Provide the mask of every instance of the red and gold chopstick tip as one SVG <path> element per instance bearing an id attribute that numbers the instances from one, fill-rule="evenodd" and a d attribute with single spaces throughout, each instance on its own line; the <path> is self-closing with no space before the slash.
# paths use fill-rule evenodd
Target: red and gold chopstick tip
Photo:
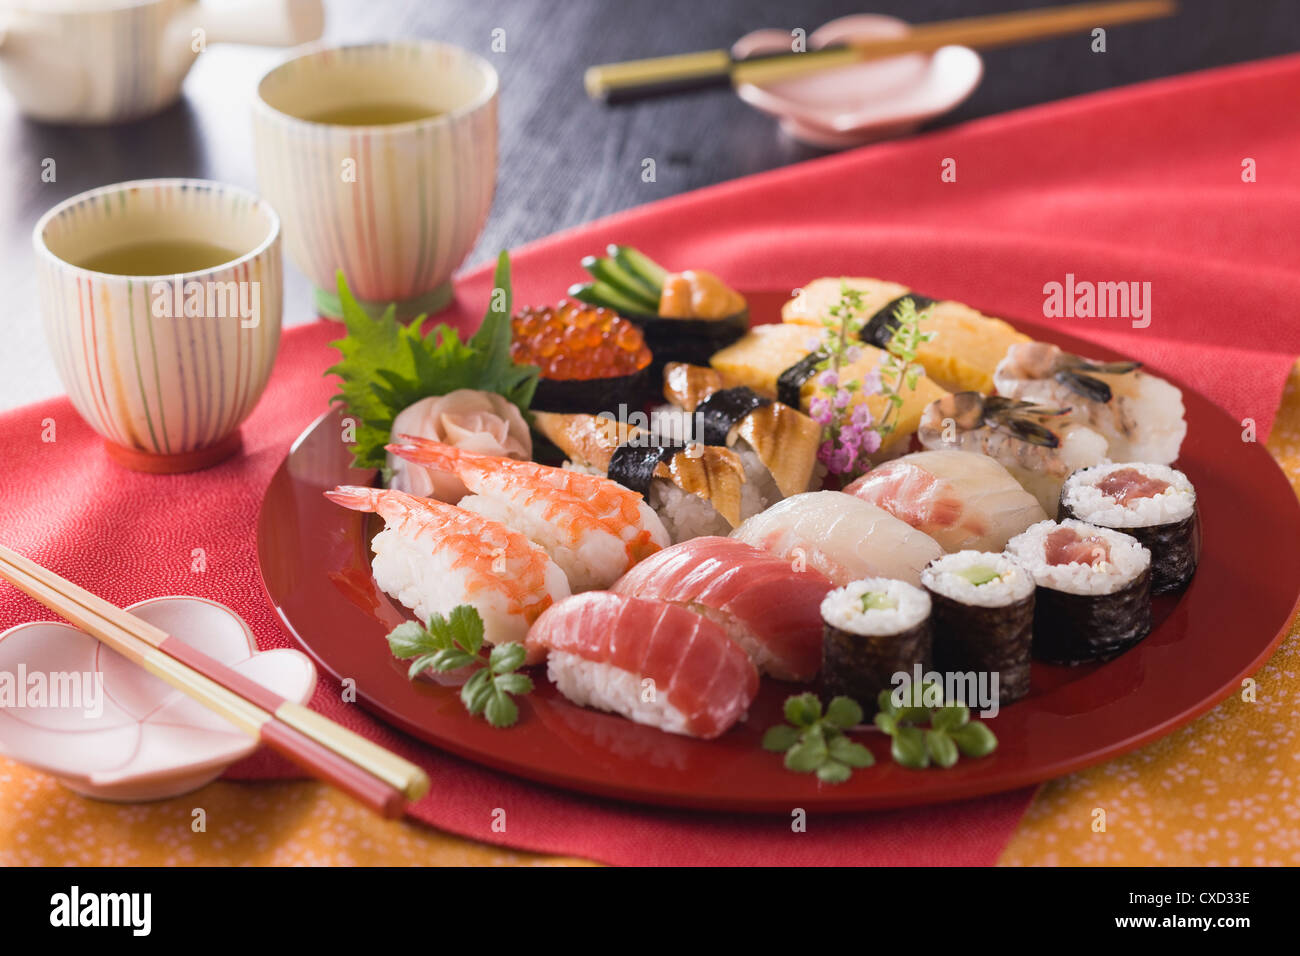
<path id="1" fill-rule="evenodd" d="M 336 786 L 388 818 L 401 816 L 408 800 L 417 800 L 429 792 L 430 780 L 421 768 L 300 704 L 288 700 L 163 631 L 0 544 L 0 576 L 96 639 L 287 757 L 317 777 Z"/>

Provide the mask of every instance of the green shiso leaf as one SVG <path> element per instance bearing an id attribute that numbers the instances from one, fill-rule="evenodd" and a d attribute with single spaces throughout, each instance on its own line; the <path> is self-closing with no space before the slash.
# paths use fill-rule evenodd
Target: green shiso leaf
<path id="1" fill-rule="evenodd" d="M 539 369 L 517 364 L 510 358 L 512 298 L 509 255 L 504 251 L 499 255 L 489 306 L 479 330 L 465 343 L 456 330 L 441 322 L 423 335 L 424 315 L 407 324 L 399 323 L 392 305 L 377 319 L 367 314 L 352 295 L 340 270 L 337 277 L 346 336 L 330 344 L 340 353 L 341 359 L 326 371 L 341 380 L 331 402 L 342 404 L 356 421 L 356 441 L 353 450 L 355 468 L 383 468 L 394 419 L 400 411 L 418 400 L 463 388 L 499 393 L 526 415 L 538 382 Z"/>

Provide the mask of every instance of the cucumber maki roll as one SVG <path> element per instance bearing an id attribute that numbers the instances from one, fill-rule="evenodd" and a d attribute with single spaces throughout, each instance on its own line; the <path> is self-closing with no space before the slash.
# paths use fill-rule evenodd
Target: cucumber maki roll
<path id="1" fill-rule="evenodd" d="M 1043 520 L 1009 541 L 1006 551 L 1030 572 L 1036 583 L 1033 646 L 1034 656 L 1047 662 L 1072 665 L 1113 658 L 1142 640 L 1151 629 L 1151 554 L 1131 535 L 1070 519 L 1059 522 Z"/>
<path id="2" fill-rule="evenodd" d="M 829 593 L 820 605 L 823 620 L 822 691 L 827 700 L 841 694 L 857 701 L 868 714 L 874 713 L 879 692 L 894 687 L 894 675 L 901 672 L 911 676 L 917 663 L 927 672 L 931 663 L 930 597 L 926 592 L 906 582 L 885 578 L 869 578 L 852 582 Z"/>
<path id="3" fill-rule="evenodd" d="M 999 702 L 1007 703 L 1024 697 L 1029 691 L 1035 591 L 1035 580 L 1025 568 L 1005 554 L 965 550 L 934 559 L 922 572 L 921 580 L 932 601 L 933 651 L 936 669 L 941 673 L 997 673 Z"/>
<path id="4" fill-rule="evenodd" d="M 1197 515 L 1195 489 L 1183 473 L 1165 465 L 1121 462 L 1095 466 L 1074 472 L 1062 487 L 1058 517 L 1077 519 L 1095 525 L 1122 531 L 1134 537 L 1151 552 L 1152 594 L 1177 592 L 1188 585 L 1197 567 Z"/>

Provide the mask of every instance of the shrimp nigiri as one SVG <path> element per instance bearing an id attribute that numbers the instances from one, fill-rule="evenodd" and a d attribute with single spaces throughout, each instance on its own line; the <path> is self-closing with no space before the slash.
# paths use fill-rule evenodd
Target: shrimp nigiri
<path id="1" fill-rule="evenodd" d="M 515 529 L 546 550 L 565 573 L 574 592 L 608 587 L 633 565 L 671 542 L 661 521 L 639 495 L 610 480 L 591 475 L 508 458 L 479 454 L 422 438 L 400 435 L 397 442 L 386 447 L 389 451 L 415 465 L 457 477 L 472 493 L 458 502 L 459 506 Z"/>
<path id="2" fill-rule="evenodd" d="M 351 510 L 378 513 L 386 525 L 370 544 L 375 555 L 372 566 L 376 584 L 426 622 L 433 614 L 446 614 L 463 603 L 475 607 L 483 621 L 485 642 L 492 644 L 523 641 L 530 626 L 553 603 L 570 595 L 570 588 L 563 572 L 540 547 L 500 523 L 454 505 L 416 497 L 398 491 L 344 485 L 324 493 L 327 498 Z M 528 662 L 535 663 L 544 655 L 535 652 Z"/>
<path id="3" fill-rule="evenodd" d="M 528 635 L 529 652 L 547 653 L 548 677 L 565 697 L 580 705 L 618 713 L 634 721 L 674 733 L 703 738 L 718 737 L 743 716 L 757 693 L 760 678 L 748 655 L 714 622 L 679 605 L 594 591 L 559 602 L 540 617 Z"/>

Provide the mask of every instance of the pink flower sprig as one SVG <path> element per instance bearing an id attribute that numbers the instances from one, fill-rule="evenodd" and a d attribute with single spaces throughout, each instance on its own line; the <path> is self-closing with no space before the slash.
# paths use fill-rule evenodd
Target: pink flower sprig
<path id="1" fill-rule="evenodd" d="M 932 338 L 934 333 L 922 333 L 918 325 L 927 312 L 917 313 L 911 299 L 905 299 L 894 313 L 899 322 L 881 365 L 857 380 L 844 374 L 844 368 L 861 358 L 860 335 L 865 322 L 862 291 L 841 283 L 841 297 L 821 320 L 828 333 L 821 347 L 826 356 L 818 363 L 814 381 L 816 390 L 809 406 L 809 415 L 823 428 L 818 457 L 831 474 L 853 478 L 871 469 L 870 456 L 878 451 L 884 438 L 896 428 L 897 410 L 904 404 L 902 389 L 914 389 L 922 369 L 912 364 L 920 344 Z M 882 394 L 888 399 L 883 418 L 877 422 L 866 404 L 867 397 Z"/>

